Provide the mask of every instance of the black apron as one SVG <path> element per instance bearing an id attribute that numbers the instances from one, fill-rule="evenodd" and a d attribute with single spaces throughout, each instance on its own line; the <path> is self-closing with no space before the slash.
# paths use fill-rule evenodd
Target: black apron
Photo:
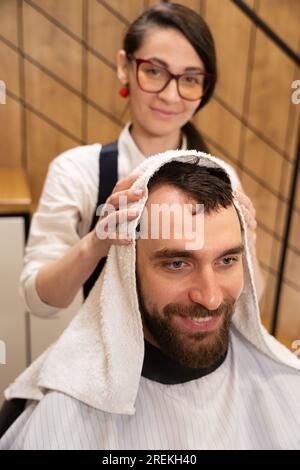
<path id="1" fill-rule="evenodd" d="M 90 228 L 91 232 L 94 228 L 100 216 L 96 214 L 98 206 L 105 203 L 108 198 L 111 194 L 118 180 L 118 141 L 113 142 L 113 143 L 102 146 L 99 157 L 99 181 L 97 202 L 92 222 Z M 83 286 L 83 291 L 84 299 L 86 299 L 90 291 L 94 285 L 104 266 L 106 261 L 106 257 L 100 260 L 94 271 Z"/>

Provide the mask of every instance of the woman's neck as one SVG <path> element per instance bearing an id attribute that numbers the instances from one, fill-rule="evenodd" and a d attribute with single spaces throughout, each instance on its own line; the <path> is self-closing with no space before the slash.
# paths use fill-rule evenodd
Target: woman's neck
<path id="1" fill-rule="evenodd" d="M 144 156 L 147 157 L 170 150 L 181 148 L 182 143 L 181 140 L 181 131 L 176 132 L 166 136 L 161 136 L 151 135 L 142 129 L 137 126 L 132 124 L 130 128 L 130 132 L 133 139 L 135 143 Z"/>

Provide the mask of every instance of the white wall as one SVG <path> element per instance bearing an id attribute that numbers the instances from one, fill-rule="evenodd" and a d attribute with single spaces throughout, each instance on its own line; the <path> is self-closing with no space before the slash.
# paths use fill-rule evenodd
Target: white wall
<path id="1" fill-rule="evenodd" d="M 0 217 L 0 340 L 4 342 L 6 350 L 6 364 L 2 364 L 0 359 L 0 404 L 3 402 L 3 396 L 2 391 L 26 366 L 26 338 L 24 306 L 18 293 L 18 281 L 22 267 L 24 244 L 24 221 L 22 217 Z"/>
<path id="2" fill-rule="evenodd" d="M 19 292 L 19 279 L 23 264 L 24 242 L 24 218 L 17 217 L 0 217 L 0 407 L 4 399 L 3 390 L 29 365 L 30 360 L 34 360 L 58 338 L 78 310 L 82 302 L 82 292 L 79 293 L 69 308 L 62 310 L 51 319 L 42 319 L 31 316 L 27 313 Z M 2 364 L 4 355 L 6 363 Z"/>

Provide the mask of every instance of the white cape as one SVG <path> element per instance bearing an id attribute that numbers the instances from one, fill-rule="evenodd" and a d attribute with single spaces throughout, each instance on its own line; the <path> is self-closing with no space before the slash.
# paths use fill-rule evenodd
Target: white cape
<path id="1" fill-rule="evenodd" d="M 5 392 L 6 399 L 21 398 L 40 401 L 49 390 L 60 392 L 96 409 L 111 413 L 133 415 L 140 382 L 144 355 L 144 345 L 142 323 L 138 305 L 135 274 L 136 264 L 135 252 L 136 247 L 134 242 L 131 246 L 112 246 L 104 270 L 77 315 L 59 339 L 23 373 L 16 380 Z M 261 323 L 257 298 L 254 285 L 252 264 L 247 239 L 245 222 L 239 206 L 235 203 L 242 220 L 246 262 L 244 264 L 245 288 L 236 305 L 233 321 L 236 330 L 259 351 L 279 364 L 295 370 L 300 370 L 300 362 L 296 356 L 266 332 Z M 198 151 L 171 151 L 148 158 L 134 172 L 141 175 L 133 186 L 146 189 L 145 197 L 135 205 L 142 211 L 147 199 L 147 184 L 150 177 L 163 165 L 172 160 L 188 162 L 193 161 L 195 156 L 200 157 L 199 165 L 224 168 L 231 179 L 233 190 L 237 189 L 235 180 L 227 164 L 214 157 Z M 131 222 L 132 235 L 134 235 L 138 220 Z"/>

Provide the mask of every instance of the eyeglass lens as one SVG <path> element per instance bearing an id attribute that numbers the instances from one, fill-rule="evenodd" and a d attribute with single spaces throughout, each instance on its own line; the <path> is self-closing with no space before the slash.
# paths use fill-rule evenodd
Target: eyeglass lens
<path id="1" fill-rule="evenodd" d="M 145 91 L 152 92 L 158 92 L 163 89 L 170 79 L 171 75 L 167 69 L 147 62 L 143 62 L 139 64 L 138 71 L 138 79 L 140 87 Z M 192 100 L 200 99 L 203 95 L 205 90 L 204 86 L 205 76 L 201 74 L 189 73 L 181 75 L 178 80 L 178 90 L 181 97 L 185 99 Z"/>

